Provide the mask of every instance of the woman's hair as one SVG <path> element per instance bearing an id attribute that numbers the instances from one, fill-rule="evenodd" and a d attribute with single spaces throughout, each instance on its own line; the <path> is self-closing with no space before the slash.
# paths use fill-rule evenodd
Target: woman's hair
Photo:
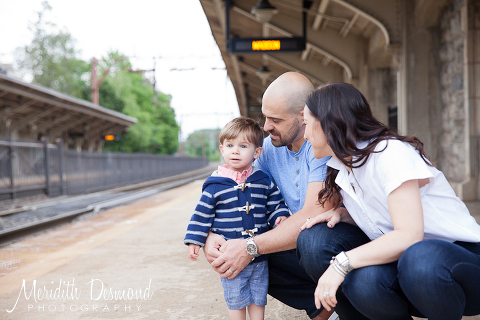
<path id="1" fill-rule="evenodd" d="M 225 139 L 229 140 L 236 139 L 239 135 L 244 134 L 247 141 L 255 145 L 255 147 L 262 147 L 263 143 L 264 135 L 263 131 L 258 122 L 250 118 L 244 117 L 239 117 L 230 121 L 225 125 L 221 131 L 219 137 L 219 141 L 222 145 Z"/>
<path id="2" fill-rule="evenodd" d="M 402 136 L 375 119 L 365 98 L 354 86 L 346 83 L 330 83 L 319 87 L 307 98 L 306 104 L 311 112 L 320 123 L 328 144 L 338 159 L 346 166 L 352 168 L 358 168 L 365 164 L 371 153 L 376 153 L 385 150 L 374 151 L 378 143 L 384 140 L 395 139 L 412 144 L 427 164 L 432 165 L 424 152 L 424 147 L 422 142 L 414 136 Z M 336 209 L 344 202 L 339 187 L 335 182 L 338 171 L 328 166 L 325 188 L 319 192 L 318 199 L 323 206 L 326 201 L 330 200 Z M 357 148 L 358 142 L 367 142 L 366 148 L 361 149 Z"/>

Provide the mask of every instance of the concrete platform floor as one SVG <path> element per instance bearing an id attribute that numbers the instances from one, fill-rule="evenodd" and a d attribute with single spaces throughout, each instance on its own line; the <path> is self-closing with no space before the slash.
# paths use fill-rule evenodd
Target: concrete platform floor
<path id="1" fill-rule="evenodd" d="M 199 199 L 202 181 L 197 181 L 127 205 L 114 208 L 97 215 L 90 215 L 70 224 L 7 246 L 0 249 L 0 319 L 181 319 L 228 319 L 228 313 L 223 298 L 222 290 L 218 275 L 213 271 L 203 256 L 196 263 L 188 260 L 185 246 L 181 243 L 192 211 Z M 269 297 L 265 319 L 308 319 L 304 312 L 292 309 Z M 476 218 L 480 218 L 480 204 L 474 204 Z M 472 320 L 480 320 L 480 317 L 463 317 Z"/>

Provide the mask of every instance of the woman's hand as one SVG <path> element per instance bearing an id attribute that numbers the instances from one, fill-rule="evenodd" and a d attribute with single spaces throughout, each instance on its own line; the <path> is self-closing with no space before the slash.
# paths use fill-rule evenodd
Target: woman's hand
<path id="1" fill-rule="evenodd" d="M 316 216 L 315 217 L 310 219 L 310 218 L 300 227 L 299 232 L 304 231 L 302 230 L 308 229 L 317 224 L 327 222 L 327 226 L 331 228 L 332 228 L 338 223 L 343 220 L 342 219 L 342 214 L 344 210 L 348 215 L 348 211 L 344 208 L 343 207 L 336 209 L 332 209 Z"/>
<path id="2" fill-rule="evenodd" d="M 331 264 L 328 268 L 320 278 L 316 289 L 314 295 L 315 303 L 317 310 L 322 306 L 329 311 L 336 306 L 337 302 L 336 297 L 336 292 L 343 281 L 344 277 L 334 270 Z"/>

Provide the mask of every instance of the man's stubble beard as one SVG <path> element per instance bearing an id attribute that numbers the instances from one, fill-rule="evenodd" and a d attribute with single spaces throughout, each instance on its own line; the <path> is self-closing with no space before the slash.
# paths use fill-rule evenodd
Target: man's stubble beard
<path id="1" fill-rule="evenodd" d="M 278 132 L 274 130 L 268 132 L 279 136 L 279 139 L 275 140 L 271 140 L 272 144 L 276 147 L 288 146 L 295 142 L 301 128 L 301 126 L 299 122 L 296 118 L 292 126 L 284 137 Z"/>

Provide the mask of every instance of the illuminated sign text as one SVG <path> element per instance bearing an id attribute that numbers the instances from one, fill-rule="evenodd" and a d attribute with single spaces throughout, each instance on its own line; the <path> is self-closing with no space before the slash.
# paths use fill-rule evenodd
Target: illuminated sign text
<path id="1" fill-rule="evenodd" d="M 281 46 L 281 44 L 280 40 L 259 40 L 257 41 L 252 41 L 252 50 L 255 51 L 276 51 L 280 50 Z"/>

